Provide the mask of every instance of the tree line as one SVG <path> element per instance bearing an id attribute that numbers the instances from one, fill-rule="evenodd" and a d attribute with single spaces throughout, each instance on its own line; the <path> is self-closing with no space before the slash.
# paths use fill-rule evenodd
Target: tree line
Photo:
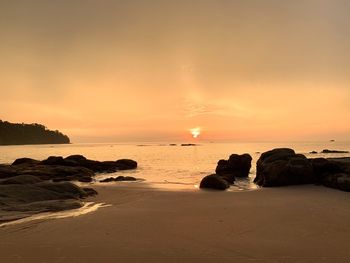
<path id="1" fill-rule="evenodd" d="M 33 124 L 16 123 L 12 123 L 5 121 L 0 120 L 0 145 L 12 145 L 35 144 L 66 144 L 71 142 L 68 136 L 63 134 L 57 130 L 53 131 L 48 129 L 43 125 L 35 123 Z"/>

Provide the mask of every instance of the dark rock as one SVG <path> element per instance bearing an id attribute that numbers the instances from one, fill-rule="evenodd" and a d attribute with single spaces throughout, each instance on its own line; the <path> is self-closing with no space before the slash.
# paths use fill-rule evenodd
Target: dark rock
<path id="1" fill-rule="evenodd" d="M 120 170 L 136 169 L 137 167 L 137 162 L 133 160 L 129 159 L 120 159 L 115 162 L 116 167 Z"/>
<path id="2" fill-rule="evenodd" d="M 83 177 L 85 176 L 78 178 L 78 180 L 76 181 L 83 182 L 87 182 L 85 183 L 91 182 L 94 180 L 90 177 L 87 176 Z"/>
<path id="3" fill-rule="evenodd" d="M 36 176 L 44 180 L 52 180 L 56 178 L 69 177 L 71 181 L 72 180 L 78 180 L 83 177 L 92 177 L 94 176 L 94 172 L 86 168 L 82 167 L 70 167 L 66 166 L 48 165 L 37 165 L 39 166 L 29 167 L 25 167 L 22 169 L 17 169 L 17 173 L 20 174 L 28 174 Z"/>
<path id="4" fill-rule="evenodd" d="M 350 191 L 350 174 L 342 173 L 339 173 L 335 174 L 331 174 L 324 177 L 322 181 L 323 185 L 327 186 L 328 187 L 339 189 L 345 191 Z"/>
<path id="5" fill-rule="evenodd" d="M 285 148 L 279 148 L 281 149 L 276 149 L 263 153 L 257 163 L 257 174 L 254 182 L 261 186 L 269 187 L 274 186 L 279 186 L 314 183 L 316 181 L 312 164 L 308 160 L 304 155 L 299 154 L 295 154 L 294 150 Z"/>
<path id="6" fill-rule="evenodd" d="M 84 198 L 89 196 L 89 193 L 86 192 L 81 188 L 69 182 L 55 183 L 45 181 L 33 184 L 14 184 L 0 185 L 0 190 L 1 194 L 0 199 L 7 203 L 27 203 L 32 202 L 52 200 L 73 199 L 79 199 Z"/>
<path id="7" fill-rule="evenodd" d="M 349 151 L 338 150 L 334 150 L 324 149 L 321 153 L 327 154 L 328 153 L 349 153 Z"/>
<path id="8" fill-rule="evenodd" d="M 228 160 L 219 160 L 219 161 L 216 168 L 216 173 L 220 175 L 225 175 L 226 177 L 230 175 L 232 177 L 248 177 L 251 166 L 252 157 L 248 154 L 239 155 L 237 154 L 232 154 L 229 158 Z"/>
<path id="9" fill-rule="evenodd" d="M 82 188 L 87 194 L 89 196 L 94 196 L 98 194 L 98 192 L 92 188 Z"/>
<path id="10" fill-rule="evenodd" d="M 95 172 L 114 172 L 121 170 L 133 169 L 137 168 L 137 162 L 129 159 L 123 159 L 115 161 L 102 161 L 104 162 L 90 160 L 81 155 L 72 155 L 65 158 L 58 156 L 51 156 L 41 162 L 39 161 L 28 158 L 22 158 L 18 159 L 11 165 L 0 165 L 0 179 L 4 178 L 8 178 L 19 175 L 31 175 L 39 177 L 42 180 L 53 180 L 54 182 L 69 181 L 92 182 Z"/>
<path id="11" fill-rule="evenodd" d="M 317 154 L 319 152 L 315 151 L 312 151 L 308 153 L 312 154 Z"/>
<path id="12" fill-rule="evenodd" d="M 43 189 L 45 189 L 59 194 L 62 199 L 79 199 L 88 197 L 90 195 L 78 186 L 70 182 L 62 182 L 56 183 L 46 182 L 42 182 L 35 185 Z"/>
<path id="13" fill-rule="evenodd" d="M 321 158 L 309 159 L 312 165 L 316 176 L 317 176 L 318 182 L 325 186 L 334 188 L 339 189 L 345 191 L 350 191 L 350 157 L 343 158 L 332 158 L 324 159 L 326 158 Z"/>
<path id="14" fill-rule="evenodd" d="M 229 187 L 229 183 L 221 177 L 216 174 L 211 174 L 213 175 L 209 175 L 203 178 L 200 184 L 200 188 L 206 188 L 220 190 L 225 190 Z"/>
<path id="15" fill-rule="evenodd" d="M 108 182 L 114 182 L 116 178 L 112 177 L 111 177 L 98 181 L 103 183 Z"/>
<path id="16" fill-rule="evenodd" d="M 314 172 L 315 175 L 319 182 L 320 182 L 324 179 L 323 178 L 329 175 L 334 174 L 340 173 L 343 171 L 339 164 L 335 163 L 337 162 L 332 162 L 327 159 L 323 158 L 315 158 L 309 160 L 312 165 Z"/>
<path id="17" fill-rule="evenodd" d="M 234 184 L 235 180 L 235 176 L 232 174 L 227 174 L 221 173 L 223 174 L 217 174 L 217 176 L 218 176 L 226 181 L 230 184 Z"/>
<path id="18" fill-rule="evenodd" d="M 119 176 L 115 178 L 114 177 L 110 177 L 102 180 L 99 181 L 101 182 L 108 182 L 123 181 L 136 181 L 138 180 L 134 177 L 128 176 Z"/>
<path id="19" fill-rule="evenodd" d="M 9 184 L 33 184 L 38 183 L 43 181 L 39 178 L 35 176 L 29 175 L 19 175 L 10 178 L 1 180 L 0 183 L 0 184 L 4 185 Z"/>
<path id="20" fill-rule="evenodd" d="M 64 159 L 71 161 L 77 162 L 78 163 L 83 162 L 87 160 L 87 158 L 82 155 L 71 155 L 67 157 Z"/>
<path id="21" fill-rule="evenodd" d="M 184 147 L 189 146 L 198 146 L 196 144 L 188 143 L 183 143 L 185 144 L 181 144 L 181 146 L 186 146 Z"/>
<path id="22" fill-rule="evenodd" d="M 290 157 L 295 156 L 295 151 L 291 149 L 287 148 L 278 148 L 276 149 L 275 149 L 262 153 L 258 161 L 259 162 L 272 162 L 276 160 L 288 160 Z"/>
<path id="23" fill-rule="evenodd" d="M 111 173 L 120 170 L 134 169 L 137 168 L 137 162 L 132 160 L 126 159 L 115 161 L 100 161 L 90 160 L 81 155 L 72 155 L 65 158 L 52 156 L 45 160 L 40 163 L 47 165 L 55 165 L 75 167 L 83 167 L 91 170 L 94 172 L 100 172 L 100 173 L 104 172 Z"/>
<path id="24" fill-rule="evenodd" d="M 24 165 L 22 164 L 31 165 L 36 165 L 40 163 L 40 161 L 29 158 L 18 158 L 20 159 L 16 159 L 12 164 L 13 165 Z"/>
<path id="25" fill-rule="evenodd" d="M 65 160 L 64 161 L 63 157 L 59 156 L 52 156 L 48 157 L 45 161 L 44 159 L 41 163 L 45 165 L 66 165 Z"/>
<path id="26" fill-rule="evenodd" d="M 17 175 L 16 169 L 12 166 L 6 165 L 0 165 L 0 179 L 3 178 L 7 178 L 12 177 Z"/>
<path id="27" fill-rule="evenodd" d="M 232 167 L 232 170 L 235 170 L 235 176 L 240 177 L 248 177 L 251 166 L 252 157 L 248 154 L 244 154 L 240 155 L 236 154 L 232 154 L 229 159 L 228 162 L 230 167 Z"/>
<path id="28" fill-rule="evenodd" d="M 342 171 L 346 173 L 350 174 L 350 157 L 345 157 L 341 158 L 328 158 L 327 160 L 332 163 L 338 166 L 341 170 Z"/>

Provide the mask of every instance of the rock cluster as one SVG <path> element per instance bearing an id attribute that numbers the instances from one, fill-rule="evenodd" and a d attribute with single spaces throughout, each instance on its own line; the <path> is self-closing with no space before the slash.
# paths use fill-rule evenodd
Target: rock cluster
<path id="1" fill-rule="evenodd" d="M 224 190 L 228 188 L 232 184 L 234 183 L 236 177 L 248 177 L 251 166 L 252 157 L 248 154 L 239 155 L 237 154 L 232 154 L 228 160 L 219 160 L 216 169 L 215 174 L 209 175 L 203 178 L 200 184 L 200 188 L 208 188 L 220 190 Z"/>
<path id="2" fill-rule="evenodd" d="M 68 181 L 91 182 L 95 173 L 109 173 L 121 170 L 133 169 L 137 168 L 137 162 L 129 159 L 123 159 L 115 161 L 97 161 L 88 159 L 81 155 L 72 155 L 65 158 L 58 156 L 52 156 L 42 161 L 40 161 L 28 158 L 21 158 L 16 160 L 10 165 L 0 165 L 0 178 L 5 178 L 20 175 L 31 175 L 36 176 L 43 180 L 64 181 Z"/>
<path id="3" fill-rule="evenodd" d="M 294 150 L 286 148 L 279 148 L 263 153 L 257 162 L 257 172 L 254 182 L 260 186 L 267 187 L 304 184 L 321 184 L 330 187 L 346 191 L 350 191 L 350 157 L 340 158 L 319 158 L 307 159 L 304 155 L 295 153 Z"/>
<path id="4" fill-rule="evenodd" d="M 286 148 L 279 148 L 281 149 L 276 149 L 263 153 L 257 162 L 257 170 L 256 177 L 254 182 L 261 186 L 278 186 L 313 183 L 315 181 L 315 177 L 312 165 L 307 158 L 303 155 L 294 153 L 294 150 Z"/>
<path id="5" fill-rule="evenodd" d="M 0 165 L 0 221 L 6 221 L 28 216 L 39 212 L 56 211 L 71 209 L 81 207 L 82 205 L 81 199 L 98 193 L 93 188 L 82 188 L 68 181 L 91 182 L 96 172 L 115 172 L 119 170 L 134 169 L 137 167 L 137 162 L 127 159 L 123 159 L 115 161 L 101 161 L 90 160 L 81 155 L 73 155 L 65 158 L 61 157 L 52 156 L 42 161 L 26 158 L 21 158 L 16 160 L 10 165 Z M 125 180 L 130 178 L 126 177 L 122 177 Z M 118 181 L 122 178 L 117 177 Z"/>

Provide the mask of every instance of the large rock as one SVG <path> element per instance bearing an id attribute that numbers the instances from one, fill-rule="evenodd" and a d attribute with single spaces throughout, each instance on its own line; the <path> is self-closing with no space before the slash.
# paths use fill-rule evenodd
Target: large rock
<path id="1" fill-rule="evenodd" d="M 8 177 L 16 176 L 17 174 L 16 170 L 13 166 L 5 165 L 0 165 L 0 179 L 3 178 L 10 178 Z"/>
<path id="2" fill-rule="evenodd" d="M 42 212 L 53 212 L 78 208 L 84 206 L 80 199 L 97 194 L 96 191 L 90 188 L 82 188 L 69 182 L 56 183 L 47 181 L 41 181 L 40 179 L 33 176 L 25 175 L 21 175 L 6 179 L 1 180 L 0 185 L 0 220 L 1 222 L 18 219 Z"/>
<path id="3" fill-rule="evenodd" d="M 18 158 L 20 159 L 16 159 L 12 164 L 13 165 L 24 165 L 22 164 L 29 165 L 36 165 L 40 163 L 40 161 L 34 159 L 28 158 Z"/>
<path id="4" fill-rule="evenodd" d="M 215 171 L 219 176 L 223 176 L 224 177 L 232 184 L 235 179 L 235 177 L 248 177 L 251 166 L 252 157 L 248 154 L 239 155 L 237 154 L 232 154 L 229 158 L 228 160 L 219 160 Z"/>
<path id="5" fill-rule="evenodd" d="M 333 174 L 341 173 L 343 170 L 340 166 L 340 165 L 335 162 L 331 162 L 330 160 L 323 158 L 313 158 L 315 159 L 310 159 L 316 178 L 320 184 L 321 182 L 322 184 L 322 180 L 326 177 Z"/>
<path id="6" fill-rule="evenodd" d="M 39 178 L 35 176 L 29 175 L 19 175 L 17 176 L 11 177 L 6 179 L 0 180 L 0 184 L 4 185 L 9 184 L 33 184 L 38 183 L 43 181 Z"/>
<path id="7" fill-rule="evenodd" d="M 115 162 L 115 164 L 118 169 L 118 170 L 122 170 L 135 169 L 137 168 L 137 162 L 133 160 L 129 159 L 120 159 Z"/>
<path id="8" fill-rule="evenodd" d="M 214 189 L 217 190 L 225 190 L 229 187 L 229 183 L 217 174 L 214 174 L 204 177 L 200 183 L 200 188 Z"/>
<path id="9" fill-rule="evenodd" d="M 67 181 L 87 181 L 87 177 L 90 178 L 88 181 L 92 181 L 92 177 L 94 176 L 94 172 L 86 168 L 82 167 L 71 167 L 67 166 L 49 165 L 45 165 L 39 164 L 41 165 L 29 166 L 25 166 L 21 165 L 15 166 L 16 174 L 19 175 L 31 175 L 36 176 L 43 180 Z"/>
<path id="10" fill-rule="evenodd" d="M 307 184 L 316 182 L 313 167 L 307 158 L 303 155 L 299 154 L 295 154 L 294 150 L 286 148 L 279 148 L 263 153 L 257 162 L 257 173 L 254 182 L 261 186 L 267 187 L 276 186 L 294 185 L 301 184 Z"/>
<path id="11" fill-rule="evenodd" d="M 323 185 L 327 186 L 328 187 L 339 189 L 345 191 L 350 191 L 350 174 L 342 173 L 338 173 L 336 174 L 332 174 L 324 177 L 322 181 Z"/>
<path id="12" fill-rule="evenodd" d="M 133 160 L 127 159 L 123 159 L 115 161 L 101 161 L 91 160 L 81 155 L 72 155 L 65 158 L 60 157 L 52 156 L 42 162 L 42 164 L 49 165 L 71 166 L 72 167 L 83 167 L 91 170 L 95 172 L 100 172 L 100 173 L 104 172 L 111 173 L 120 170 L 137 169 L 137 162 Z"/>
<path id="13" fill-rule="evenodd" d="M 323 158 L 316 158 L 310 160 L 312 164 L 319 183 L 323 184 L 325 186 L 334 188 L 339 189 L 345 191 L 350 191 L 350 160 L 349 156 L 344 158 L 331 158 L 327 159 Z"/>

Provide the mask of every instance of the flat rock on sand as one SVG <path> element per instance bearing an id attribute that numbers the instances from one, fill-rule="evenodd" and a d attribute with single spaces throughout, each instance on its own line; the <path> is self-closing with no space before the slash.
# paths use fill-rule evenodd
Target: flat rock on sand
<path id="1" fill-rule="evenodd" d="M 82 205 L 81 199 L 85 198 L 95 193 L 88 190 L 85 190 L 70 182 L 58 182 L 42 181 L 39 177 L 28 175 L 21 175 L 5 179 L 0 180 L 0 222 L 18 219 L 42 212 L 53 212 L 72 209 L 81 207 Z"/>

